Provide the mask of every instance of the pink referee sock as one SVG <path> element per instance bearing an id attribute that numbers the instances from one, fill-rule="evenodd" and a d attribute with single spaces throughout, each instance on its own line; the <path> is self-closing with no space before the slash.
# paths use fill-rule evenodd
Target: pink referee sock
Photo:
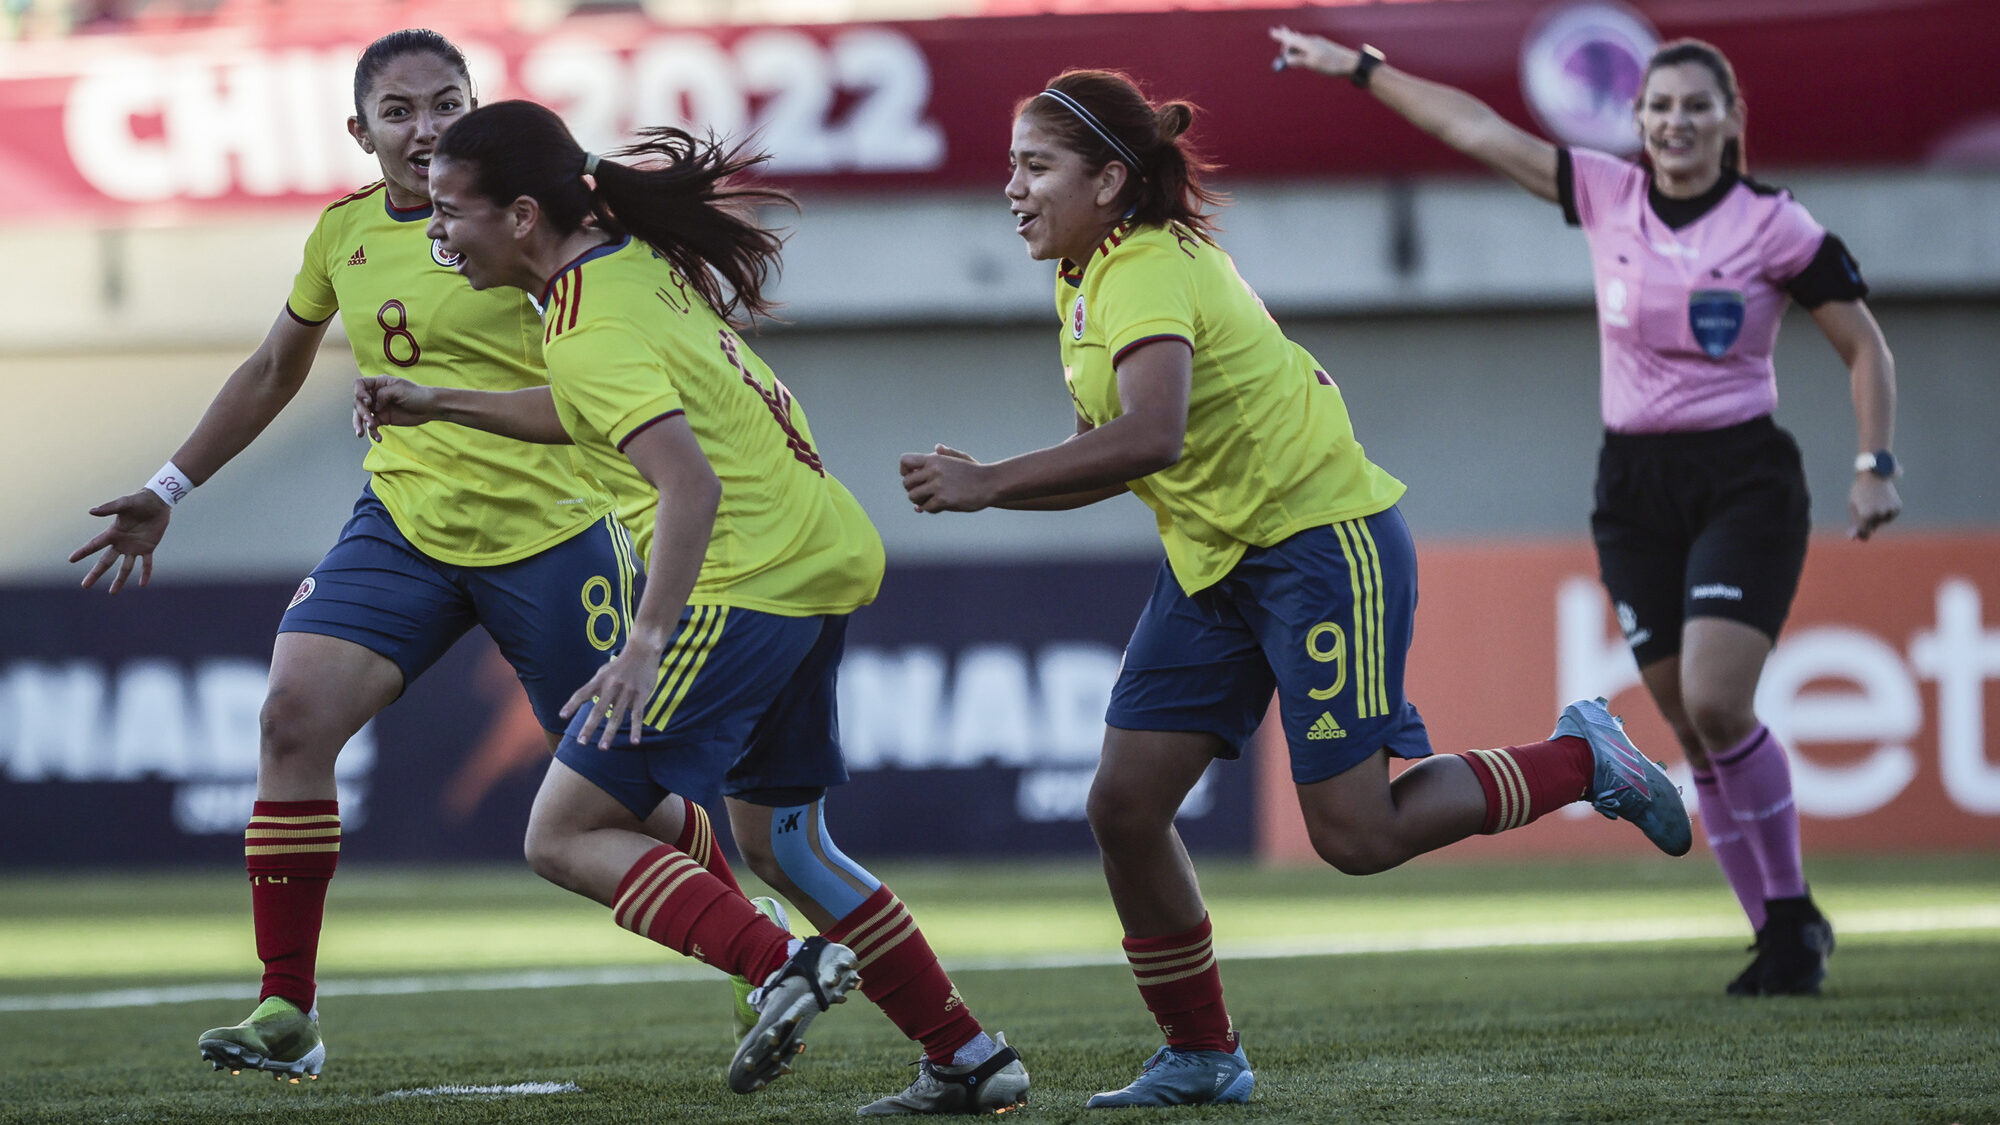
<path id="1" fill-rule="evenodd" d="M 1709 757 L 1718 787 L 1735 825 L 1741 830 L 1761 870 L 1764 899 L 1791 898 L 1807 894 L 1803 875 L 1798 821 L 1786 749 L 1761 725 L 1742 743 L 1726 752 Z"/>
<path id="2" fill-rule="evenodd" d="M 1766 918 L 1764 883 L 1762 870 L 1741 827 L 1737 825 L 1712 772 L 1694 771 L 1693 777 L 1704 835 L 1727 881 L 1748 918 L 1753 931 L 1761 929 Z"/>

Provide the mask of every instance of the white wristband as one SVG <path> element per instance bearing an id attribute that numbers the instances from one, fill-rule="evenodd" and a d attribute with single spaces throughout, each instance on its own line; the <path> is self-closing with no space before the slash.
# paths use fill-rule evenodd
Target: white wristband
<path id="1" fill-rule="evenodd" d="M 166 502 L 172 508 L 193 491 L 195 485 L 170 459 L 144 486 Z"/>

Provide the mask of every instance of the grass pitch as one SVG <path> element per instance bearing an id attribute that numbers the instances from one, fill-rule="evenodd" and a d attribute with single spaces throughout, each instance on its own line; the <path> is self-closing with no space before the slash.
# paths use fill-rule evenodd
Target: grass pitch
<path id="1" fill-rule="evenodd" d="M 1231 1007 L 1260 1080 L 1250 1106 L 1118 1112 L 1117 1122 L 1221 1120 L 1395 1122 L 1664 1121 L 2000 1122 L 2000 862 L 1974 858 L 1815 862 L 1816 891 L 1842 935 L 1823 998 L 1731 1001 L 1721 987 L 1743 965 L 1741 921 L 1712 867 L 1695 860 L 1489 866 L 1433 864 L 1369 878 L 1202 863 Z M 820 1018 L 795 1073 L 750 1098 L 726 1090 L 728 994 L 720 979 L 611 926 L 605 911 L 512 870 L 390 871 L 353 868 L 335 880 L 321 957 L 328 1066 L 320 1081 L 295 1086 L 210 1072 L 192 1048 L 201 1029 L 243 1018 L 255 992 L 246 892 L 238 872 L 12 877 L 0 884 L 0 1122 L 806 1122 L 850 1120 L 856 1106 L 908 1083 L 917 1052 L 861 996 Z M 1159 1041 L 1116 954 L 1117 927 L 1090 865 L 1038 863 L 1013 867 L 889 867 L 881 872 L 910 904 L 981 1019 L 1021 1048 L 1036 1083 L 1021 1121 L 1104 1121 L 1080 1108 L 1089 1092 L 1123 1084 Z M 646 979 L 626 984 L 531 987 L 620 972 Z"/>

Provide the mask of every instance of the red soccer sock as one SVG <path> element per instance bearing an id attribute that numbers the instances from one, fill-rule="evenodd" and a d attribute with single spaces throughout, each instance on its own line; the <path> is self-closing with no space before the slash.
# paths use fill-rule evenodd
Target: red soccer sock
<path id="1" fill-rule="evenodd" d="M 739 895 L 743 893 L 723 852 L 716 841 L 710 817 L 702 806 L 682 796 L 684 807 L 684 827 L 674 846 L 689 856 L 730 889 Z"/>
<path id="2" fill-rule="evenodd" d="M 257 800 L 245 834 L 245 859 L 252 890 L 253 923 L 257 952 L 265 967 L 259 1000 L 277 996 L 309 1013 L 314 1004 L 316 959 L 327 887 L 338 862 L 340 827 L 337 800 L 280 802 Z"/>
<path id="3" fill-rule="evenodd" d="M 922 1044 L 927 1058 L 935 1065 L 951 1066 L 955 1051 L 983 1031 L 954 987 L 910 913 L 886 884 L 881 886 L 860 906 L 822 933 L 828 940 L 844 944 L 855 952 L 862 978 L 861 990 L 907 1037 Z"/>
<path id="4" fill-rule="evenodd" d="M 1588 741 L 1577 737 L 1564 737 L 1545 742 L 1498 749 L 1472 750 L 1460 756 L 1471 766 L 1484 791 L 1488 808 L 1482 831 L 1488 835 L 1523 826 L 1550 811 L 1581 799 L 1591 783 L 1594 765 Z"/>
<path id="5" fill-rule="evenodd" d="M 1123 939 L 1123 948 L 1134 973 L 1143 1000 L 1161 1028 L 1168 1044 L 1178 1049 L 1232 1052 L 1237 1048 L 1232 1026 L 1224 1005 L 1219 970 L 1212 952 L 1212 926 L 1206 914 L 1196 926 L 1179 934 Z"/>
<path id="6" fill-rule="evenodd" d="M 738 891 L 720 881 L 678 848 L 663 844 L 642 856 L 619 882 L 612 908 L 618 925 L 707 964 L 758 983 L 786 962 L 791 935 L 770 921 Z"/>

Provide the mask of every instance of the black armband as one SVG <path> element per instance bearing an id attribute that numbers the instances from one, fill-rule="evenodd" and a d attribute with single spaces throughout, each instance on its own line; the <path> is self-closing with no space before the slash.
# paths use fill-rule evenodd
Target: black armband
<path id="1" fill-rule="evenodd" d="M 1824 238 L 1813 258 L 1799 274 L 1784 284 L 1784 288 L 1803 308 L 1814 309 L 1832 301 L 1856 301 L 1866 297 L 1870 291 L 1859 271 L 1858 266 L 1839 237 L 1829 232 Z"/>

